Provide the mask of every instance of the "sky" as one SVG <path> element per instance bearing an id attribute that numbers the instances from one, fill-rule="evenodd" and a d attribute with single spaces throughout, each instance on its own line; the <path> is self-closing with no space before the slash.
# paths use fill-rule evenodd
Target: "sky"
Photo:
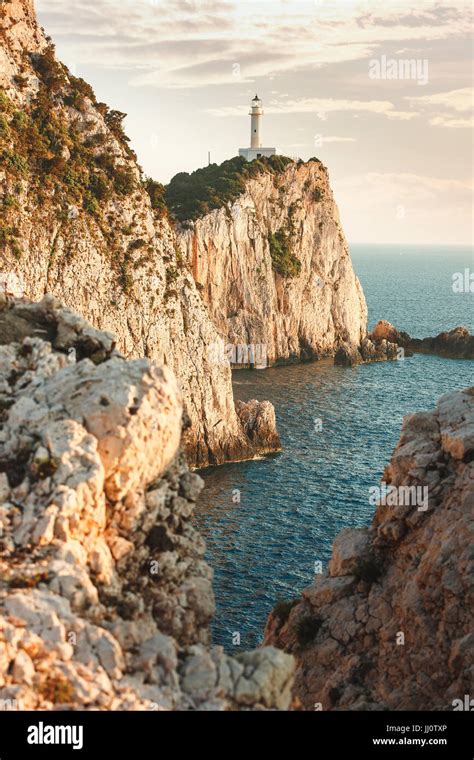
<path id="1" fill-rule="evenodd" d="M 471 2 L 426 0 L 336 0 L 139 0 L 35 0 L 40 21 L 55 43 L 58 55 L 74 73 L 91 83 L 99 100 L 128 114 L 124 125 L 145 174 L 166 184 L 179 171 L 191 171 L 208 164 L 208 151 L 218 164 L 250 144 L 249 103 L 257 92 L 263 103 L 263 145 L 305 160 L 316 155 L 327 166 L 346 235 L 351 242 L 412 244 L 468 244 L 472 242 L 472 15 Z"/>

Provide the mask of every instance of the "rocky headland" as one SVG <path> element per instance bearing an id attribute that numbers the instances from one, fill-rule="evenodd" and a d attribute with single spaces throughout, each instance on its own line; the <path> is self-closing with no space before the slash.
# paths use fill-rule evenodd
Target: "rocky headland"
<path id="1" fill-rule="evenodd" d="M 304 163 L 291 161 L 279 172 L 264 171 L 246 181 L 242 193 L 224 206 L 178 227 L 178 241 L 215 326 L 228 345 L 265 346 L 267 365 L 314 360 L 327 356 L 333 356 L 341 342 L 358 345 L 367 333 L 367 307 L 360 283 L 355 274 L 329 182 L 327 170 L 318 159 Z"/>

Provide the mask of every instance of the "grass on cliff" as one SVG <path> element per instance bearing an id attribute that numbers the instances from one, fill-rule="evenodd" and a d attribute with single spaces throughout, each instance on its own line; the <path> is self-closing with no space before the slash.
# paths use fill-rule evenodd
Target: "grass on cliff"
<path id="1" fill-rule="evenodd" d="M 105 104 L 97 103 L 93 90 L 85 81 L 71 75 L 65 67 L 56 60 L 53 45 L 42 54 L 31 54 L 31 63 L 40 82 L 38 91 L 27 110 L 20 110 L 7 96 L 5 92 L 0 91 L 0 158 L 10 180 L 25 179 L 35 188 L 39 206 L 51 199 L 55 205 L 64 208 L 69 204 L 76 204 L 91 214 L 98 214 L 102 204 L 114 194 L 127 196 L 137 188 L 134 170 L 126 164 L 117 162 L 106 135 L 94 132 L 94 121 L 67 117 L 66 108 L 71 107 L 84 116 L 89 100 L 103 117 L 111 132 L 123 147 L 128 158 L 135 159 L 122 128 L 123 113 L 109 109 Z"/>
<path id="2" fill-rule="evenodd" d="M 290 230 L 281 229 L 274 233 L 270 233 L 268 239 L 269 247 L 273 270 L 277 272 L 285 278 L 291 278 L 299 275 L 301 268 L 301 261 L 293 254 L 291 240 L 292 236 Z"/>
<path id="3" fill-rule="evenodd" d="M 238 156 L 228 160 L 219 165 L 213 164 L 197 170 L 192 173 L 182 172 L 174 176 L 166 188 L 165 198 L 168 207 L 174 218 L 180 221 L 194 220 L 233 201 L 244 192 L 248 180 L 264 172 L 275 174 L 282 173 L 294 159 L 276 155 L 268 158 L 266 156 L 248 163 L 245 158 Z"/>
<path id="4" fill-rule="evenodd" d="M 39 88 L 26 108 L 22 109 L 0 89 L 0 162 L 6 173 L 0 225 L 0 239 L 17 259 L 23 255 L 19 242 L 19 234 L 15 224 L 18 206 L 26 192 L 39 209 L 50 208 L 60 223 L 67 220 L 73 206 L 97 220 L 106 239 L 118 280 L 125 293 L 131 289 L 132 279 L 129 269 L 134 262 L 130 251 L 119 244 L 114 226 L 104 212 L 108 200 L 130 196 L 142 187 L 136 169 L 136 157 L 123 130 L 125 114 L 97 101 L 93 89 L 83 80 L 73 76 L 63 64 L 56 60 L 54 46 L 50 45 L 43 54 L 31 53 L 28 61 L 38 78 Z M 118 158 L 116 140 L 122 148 L 122 155 Z M 102 128 L 100 116 L 108 128 L 107 132 Z"/>

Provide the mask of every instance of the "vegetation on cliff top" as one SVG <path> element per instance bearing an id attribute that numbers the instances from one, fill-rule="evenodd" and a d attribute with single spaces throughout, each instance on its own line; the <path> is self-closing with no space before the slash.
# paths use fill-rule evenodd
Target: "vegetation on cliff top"
<path id="1" fill-rule="evenodd" d="M 283 156 L 276 155 L 269 158 L 265 157 L 249 162 L 244 158 L 239 156 L 228 160 L 219 165 L 213 164 L 195 171 L 190 174 L 186 172 L 179 173 L 173 177 L 166 189 L 166 202 L 173 216 L 179 221 L 194 220 L 233 201 L 245 191 L 246 182 L 264 172 L 278 174 L 284 171 L 293 159 Z"/>
<path id="2" fill-rule="evenodd" d="M 28 110 L 19 110 L 4 92 L 0 92 L 0 158 L 11 180 L 27 179 L 37 189 L 37 199 L 40 206 L 49 198 L 66 210 L 69 203 L 81 206 L 88 212 L 94 214 L 98 212 L 101 204 L 115 193 L 123 196 L 131 193 L 137 186 L 134 170 L 126 164 L 117 162 L 111 146 L 107 144 L 107 135 L 94 131 L 95 123 L 86 119 L 89 101 L 103 117 L 110 130 L 123 147 L 128 158 L 136 158 L 122 129 L 123 113 L 109 109 L 105 104 L 97 103 L 92 88 L 83 80 L 72 76 L 64 66 L 56 60 L 53 45 L 42 54 L 31 54 L 31 63 L 40 82 L 39 89 Z M 66 113 L 66 107 L 72 107 L 78 112 L 76 120 Z"/>

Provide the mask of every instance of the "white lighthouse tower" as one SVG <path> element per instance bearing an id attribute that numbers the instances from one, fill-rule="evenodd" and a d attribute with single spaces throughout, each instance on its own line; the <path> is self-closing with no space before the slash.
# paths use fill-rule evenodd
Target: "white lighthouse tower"
<path id="1" fill-rule="evenodd" d="M 264 113 L 261 101 L 257 94 L 251 103 L 251 109 L 249 113 L 251 117 L 251 131 L 250 148 L 243 148 L 239 149 L 239 155 L 244 157 L 248 162 L 263 156 L 269 157 L 276 154 L 276 148 L 262 147 L 261 136 L 261 126 Z"/>

